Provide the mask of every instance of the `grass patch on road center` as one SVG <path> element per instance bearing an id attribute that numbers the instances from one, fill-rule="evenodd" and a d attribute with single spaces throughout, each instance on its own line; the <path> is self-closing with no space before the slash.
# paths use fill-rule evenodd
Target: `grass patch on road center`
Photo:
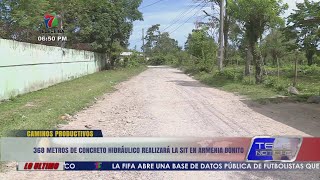
<path id="1" fill-rule="evenodd" d="M 55 85 L 48 88 L 26 94 L 13 98 L 9 101 L 4 102 L 0 102 L 0 137 L 6 136 L 9 130 L 36 129 L 53 129 L 57 125 L 65 122 L 66 121 L 60 118 L 65 114 L 69 114 L 71 115 L 93 103 L 95 99 L 106 93 L 114 91 L 113 86 L 120 82 L 127 80 L 129 78 L 138 74 L 146 69 L 146 68 L 142 66 L 140 67 L 119 69 L 99 72 L 76 79 Z"/>

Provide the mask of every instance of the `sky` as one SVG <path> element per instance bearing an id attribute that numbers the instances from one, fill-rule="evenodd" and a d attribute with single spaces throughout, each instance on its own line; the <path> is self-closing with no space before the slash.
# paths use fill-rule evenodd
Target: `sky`
<path id="1" fill-rule="evenodd" d="M 170 33 L 170 37 L 178 40 L 180 46 L 183 46 L 186 40 L 188 35 L 195 27 L 195 23 L 197 20 L 200 21 L 205 18 L 205 13 L 201 10 L 205 10 L 208 12 L 212 12 L 210 5 L 209 3 L 204 7 L 201 3 L 200 5 L 194 2 L 194 0 L 144 0 L 139 9 L 143 14 L 144 21 L 138 21 L 134 22 L 133 32 L 129 40 L 130 44 L 129 48 L 134 49 L 135 45 L 140 52 L 141 48 L 142 42 L 142 28 L 146 32 L 148 28 L 155 24 L 160 24 L 160 30 L 161 32 L 165 31 Z M 282 16 L 287 17 L 296 7 L 296 2 L 303 2 L 303 0 L 283 0 L 283 2 L 289 4 L 289 9 Z"/>

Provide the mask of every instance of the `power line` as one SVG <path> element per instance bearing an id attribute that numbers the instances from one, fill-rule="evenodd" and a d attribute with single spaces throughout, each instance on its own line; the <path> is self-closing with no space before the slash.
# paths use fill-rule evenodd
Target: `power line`
<path id="1" fill-rule="evenodd" d="M 141 42 L 142 44 L 141 39 L 136 39 L 134 40 L 129 44 L 132 45 L 134 44 L 137 45 L 137 43 Z"/>
<path id="2" fill-rule="evenodd" d="M 196 6 L 191 10 L 192 6 L 193 6 L 192 4 L 188 6 L 189 8 L 182 12 L 174 19 L 169 23 L 173 22 L 173 23 L 166 27 L 162 32 L 163 32 L 169 28 L 176 23 L 180 21 L 183 15 L 187 15 L 188 14 L 200 6 L 204 3 L 206 4 L 204 4 L 199 11 L 198 11 L 185 22 L 183 24 L 173 31 L 171 33 L 177 30 L 178 29 L 188 21 L 194 16 L 204 7 L 209 3 L 207 2 L 205 3 L 205 1 L 206 0 L 204 0 Z M 153 5 L 158 3 L 162 1 L 165 1 L 163 0 L 159 0 L 155 2 L 146 6 L 145 6 L 141 8 L 145 8 Z M 134 44 L 139 42 L 140 41 L 142 40 L 138 39 L 134 39 L 136 40 L 132 40 L 134 41 L 129 44 Z"/>
<path id="3" fill-rule="evenodd" d="M 183 11 L 176 17 L 171 21 L 170 21 L 168 26 L 165 27 L 163 31 L 165 31 L 166 30 L 179 21 L 180 21 L 183 15 L 188 14 L 191 9 L 193 5 L 189 5 L 188 8 L 189 9 L 187 9 L 184 11 Z"/>
<path id="4" fill-rule="evenodd" d="M 208 2 L 204 4 L 195 14 L 190 17 L 179 26 L 177 28 L 170 32 L 170 34 L 171 34 L 180 28 L 192 18 L 202 10 L 204 6 L 205 7 L 208 3 Z"/>
<path id="5" fill-rule="evenodd" d="M 141 7 L 140 9 L 143 9 L 154 5 L 163 1 L 165 0 L 159 0 L 151 4 Z"/>
<path id="6" fill-rule="evenodd" d="M 173 20 L 169 23 L 171 24 L 165 28 L 164 28 L 163 32 L 168 29 L 176 23 L 180 21 L 182 19 L 183 15 L 187 15 L 188 14 L 194 10 L 198 7 L 203 3 L 206 1 L 204 1 L 202 2 L 196 6 L 192 9 L 191 10 L 192 5 L 189 5 L 190 8 L 183 12 Z"/>

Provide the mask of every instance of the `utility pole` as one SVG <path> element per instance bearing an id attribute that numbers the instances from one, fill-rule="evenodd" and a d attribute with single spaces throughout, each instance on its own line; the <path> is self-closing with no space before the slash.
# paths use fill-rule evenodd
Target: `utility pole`
<path id="1" fill-rule="evenodd" d="M 145 43 L 144 39 L 145 41 L 144 32 L 144 28 L 142 28 L 142 39 L 143 47 L 142 45 L 143 54 L 144 62 L 146 62 L 145 51 Z"/>
<path id="2" fill-rule="evenodd" d="M 224 13 L 225 11 L 224 0 L 221 0 L 220 5 L 220 29 L 219 36 L 220 46 L 218 64 L 218 68 L 220 72 L 223 71 L 224 52 Z"/>
<path id="3" fill-rule="evenodd" d="M 294 76 L 293 87 L 296 87 L 297 85 L 298 72 L 297 68 L 298 64 L 298 55 L 299 51 L 297 49 L 295 52 L 296 57 L 295 55 L 294 73 Z"/>

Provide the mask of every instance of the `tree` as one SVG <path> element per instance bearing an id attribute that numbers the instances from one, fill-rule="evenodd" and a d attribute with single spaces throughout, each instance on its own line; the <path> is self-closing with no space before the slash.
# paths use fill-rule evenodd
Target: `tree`
<path id="1" fill-rule="evenodd" d="M 109 51 L 111 52 L 109 52 L 110 62 L 111 68 L 114 68 L 117 60 L 119 60 L 119 59 L 121 52 L 123 52 L 124 49 L 123 46 L 121 46 L 120 42 L 116 41 L 114 42 L 113 42 Z"/>
<path id="2" fill-rule="evenodd" d="M 262 69 L 263 63 L 260 58 L 258 52 L 257 53 L 258 40 L 261 39 L 263 33 L 268 29 L 284 22 L 280 15 L 284 10 L 288 8 L 287 4 L 283 5 L 281 0 L 232 0 L 229 2 L 229 6 L 233 13 L 232 16 L 243 25 L 243 29 L 248 42 L 248 46 L 251 52 L 252 52 L 253 62 L 255 66 L 255 79 L 258 84 L 263 82 L 263 76 Z"/>
<path id="3" fill-rule="evenodd" d="M 132 22 L 138 20 L 142 20 L 142 14 L 137 10 L 142 0 L 127 0 L 113 1 L 97 0 L 90 3 L 90 7 L 85 3 L 80 4 L 81 9 L 82 7 L 82 12 L 87 12 L 82 14 L 76 22 L 76 26 L 74 27 L 78 30 L 79 40 L 82 42 L 90 43 L 95 51 L 105 53 L 106 51 L 109 55 L 114 42 L 119 42 L 122 47 L 127 47 L 129 38 L 133 27 Z"/>
<path id="4" fill-rule="evenodd" d="M 165 33 L 161 33 L 160 35 L 157 43 L 153 50 L 154 50 L 154 53 L 163 54 L 163 55 L 174 54 L 178 51 L 182 50 L 181 49 L 178 44 L 178 43 L 179 42 L 174 39 L 170 38 L 170 36 L 168 32 L 163 32 Z"/>
<path id="5" fill-rule="evenodd" d="M 124 48 L 128 46 L 128 41 L 133 29 L 133 22 L 137 20 L 142 20 L 142 14 L 138 9 L 142 1 L 143 0 L 97 0 L 90 2 L 90 6 L 86 0 L 57 0 L 53 1 L 45 0 L 2 0 L 0 3 L 0 33 L 1 37 L 11 39 L 27 42 L 37 43 L 37 36 L 42 35 L 38 32 L 44 28 L 43 23 L 43 17 L 45 13 L 50 13 L 55 12 L 62 17 L 65 33 L 68 37 L 67 47 L 72 47 L 76 44 L 86 44 L 91 46 L 91 50 L 102 53 L 108 53 L 110 57 L 111 50 L 115 43 L 119 43 Z"/>
<path id="6" fill-rule="evenodd" d="M 230 15 L 229 17 L 229 13 L 233 13 L 226 10 L 225 10 L 223 15 L 224 19 L 223 28 L 223 47 L 224 51 L 223 60 L 226 66 L 229 62 L 227 61 L 228 59 L 228 50 L 229 42 L 228 44 L 230 30 L 230 26 L 232 26 L 231 17 Z M 212 23 L 208 23 L 211 24 L 212 28 L 219 28 L 220 30 L 220 25 L 222 21 L 220 21 L 221 13 L 221 9 L 222 1 L 220 0 L 205 0 L 205 2 L 212 2 L 213 4 L 212 8 L 215 9 L 216 7 L 220 8 L 219 14 L 220 16 L 218 17 L 212 14 L 213 15 L 211 15 L 205 11 L 204 12 L 207 16 L 211 17 L 211 19 Z M 225 5 L 225 9 L 228 9 L 229 3 L 229 1 L 227 0 L 223 0 L 223 1 Z M 194 0 L 197 2 L 203 2 L 203 0 Z M 215 23 L 217 27 L 214 27 Z M 219 38 L 219 43 L 220 41 L 220 37 Z M 220 34 L 218 35 L 220 36 Z"/>
<path id="7" fill-rule="evenodd" d="M 37 38 L 35 38 L 40 27 L 42 23 L 43 15 L 45 14 L 45 10 L 49 8 L 49 2 L 45 0 L 44 1 L 26 0 L 22 1 L 18 0 L 4 0 L 0 2 L 0 23 L 4 25 L 0 27 L 4 33 L 3 32 L 1 38 L 11 39 L 28 42 L 36 42 Z"/>
<path id="8" fill-rule="evenodd" d="M 286 41 L 285 37 L 284 37 L 282 32 L 278 29 L 272 29 L 271 33 L 267 35 L 267 36 L 263 41 L 262 45 L 266 55 L 270 56 L 272 60 L 272 65 L 276 66 L 277 65 L 279 64 L 279 59 L 286 55 L 287 53 L 287 49 L 290 43 L 291 42 Z"/>
<path id="9" fill-rule="evenodd" d="M 151 55 L 152 51 L 153 48 L 155 47 L 159 40 L 160 36 L 160 24 L 155 24 L 157 25 L 153 25 L 149 28 L 148 28 L 147 32 L 146 37 L 145 36 L 146 41 L 145 45 L 142 47 L 147 55 Z"/>
<path id="10" fill-rule="evenodd" d="M 152 25 L 147 31 L 146 38 L 145 36 L 146 42 L 145 46 L 142 47 L 143 50 L 143 47 L 145 51 L 149 56 L 156 55 L 161 55 L 165 56 L 169 54 L 174 54 L 182 49 L 178 46 L 178 41 L 177 41 L 174 39 L 170 38 L 170 36 L 168 32 L 165 32 L 161 33 L 160 30 L 160 24 L 155 24 L 157 25 Z"/>
<path id="11" fill-rule="evenodd" d="M 193 32 L 189 35 L 186 43 L 185 44 L 185 50 L 190 54 L 198 58 L 198 61 L 195 63 L 202 67 L 202 69 L 206 71 L 210 71 L 213 65 L 213 62 L 209 60 L 212 59 L 216 56 L 217 50 L 217 46 L 212 39 L 212 38 L 208 33 L 208 29 L 204 28 L 200 29 L 202 30 L 193 30 Z"/>
<path id="12" fill-rule="evenodd" d="M 308 60 L 308 65 L 313 65 L 313 57 L 319 50 L 320 38 L 320 15 L 319 11 L 320 7 L 320 2 L 311 2 L 306 0 L 302 3 L 297 3 L 297 10 L 292 14 L 288 18 L 287 28 L 285 29 L 285 33 L 288 39 L 296 39 L 296 46 L 291 49 L 296 49 L 298 48 L 305 51 L 307 60 Z"/>

